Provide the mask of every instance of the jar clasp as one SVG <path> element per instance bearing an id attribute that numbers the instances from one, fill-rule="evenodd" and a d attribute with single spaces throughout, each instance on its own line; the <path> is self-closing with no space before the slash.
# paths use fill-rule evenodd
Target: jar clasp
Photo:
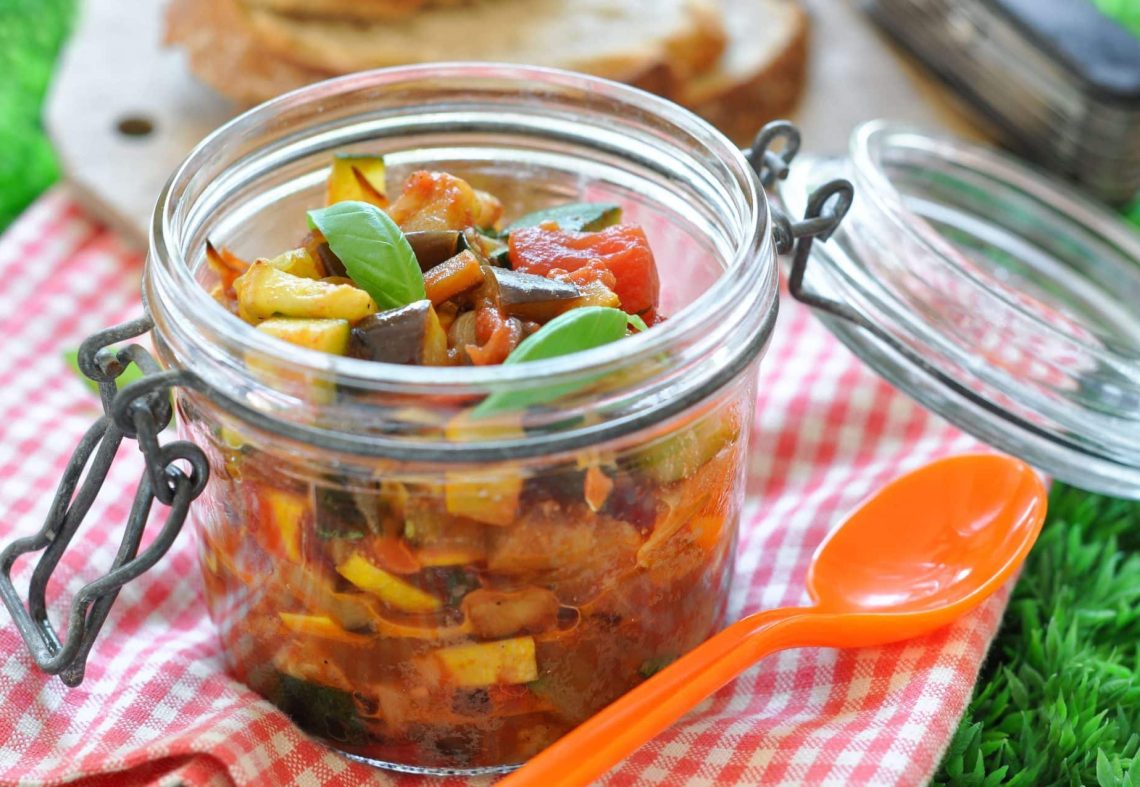
<path id="1" fill-rule="evenodd" d="M 854 195 L 853 185 L 846 179 L 838 178 L 826 182 L 812 191 L 808 198 L 804 218 L 794 222 L 777 206 L 772 206 L 773 239 L 778 253 L 785 254 L 791 252 L 793 257 L 789 275 L 789 292 L 796 299 L 810 306 L 861 324 L 866 321 L 849 306 L 824 297 L 807 289 L 804 284 L 805 272 L 814 240 L 826 241 L 838 227 L 851 205 Z M 800 147 L 800 131 L 790 121 L 778 120 L 766 124 L 758 133 L 745 154 L 765 188 L 772 186 L 777 179 L 784 180 Z M 778 154 L 771 148 L 778 139 L 784 143 Z"/>
<path id="2" fill-rule="evenodd" d="M 0 554 L 0 595 L 35 662 L 45 673 L 58 675 L 67 686 L 76 686 L 83 681 L 87 655 L 122 585 L 148 570 L 166 553 L 183 525 L 190 504 L 204 489 L 209 471 L 204 452 L 190 442 L 177 441 L 160 446 L 157 437 L 172 419 L 171 388 L 190 383 L 186 371 L 163 371 L 150 353 L 140 344 L 116 345 L 147 333 L 154 325 L 148 316 L 92 334 L 79 348 L 79 367 L 86 376 L 98 383 L 104 413 L 83 436 L 66 468 L 42 528 L 36 534 L 13 541 Z M 123 438 L 136 440 L 145 459 L 145 469 L 138 487 L 119 548 L 109 572 L 81 588 L 72 600 L 65 639 L 61 641 L 47 614 L 46 584 L 101 489 Z M 43 551 L 30 577 L 26 607 L 11 578 L 12 566 L 21 555 Z M 154 501 L 169 507 L 166 519 L 154 541 L 140 553 L 139 546 Z M 132 361 L 144 373 L 142 378 L 119 389 L 116 380 Z"/>

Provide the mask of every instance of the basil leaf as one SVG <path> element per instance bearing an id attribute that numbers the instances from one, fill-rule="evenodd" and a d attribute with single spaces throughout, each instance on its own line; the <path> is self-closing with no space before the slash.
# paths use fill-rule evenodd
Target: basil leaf
<path id="1" fill-rule="evenodd" d="M 423 276 L 413 250 L 401 230 L 383 210 L 364 202 L 345 201 L 307 212 L 309 227 L 321 232 L 333 253 L 342 261 L 350 278 L 370 295 L 382 310 L 398 308 L 426 298 Z"/>
<path id="2" fill-rule="evenodd" d="M 547 221 L 555 221 L 563 231 L 596 231 L 618 223 L 621 218 L 621 209 L 618 205 L 609 203 L 571 203 L 529 213 L 517 219 L 506 227 L 503 233 L 505 235 L 511 231 L 536 226 Z"/>
<path id="3" fill-rule="evenodd" d="M 626 336 L 629 315 L 619 309 L 596 306 L 573 309 L 556 317 L 518 345 L 504 361 L 502 365 L 512 365 L 551 358 L 591 349 L 613 342 Z M 585 385 L 590 381 L 573 382 L 527 389 L 500 391 L 491 394 L 473 410 L 473 416 L 484 417 L 504 410 L 519 409 L 557 399 Z"/>

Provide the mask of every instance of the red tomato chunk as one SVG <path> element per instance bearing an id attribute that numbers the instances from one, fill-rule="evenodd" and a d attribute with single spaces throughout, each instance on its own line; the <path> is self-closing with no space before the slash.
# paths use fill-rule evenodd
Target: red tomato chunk
<path id="1" fill-rule="evenodd" d="M 632 225 L 616 225 L 598 232 L 568 232 L 535 227 L 512 231 L 509 238 L 509 252 L 512 267 L 516 270 L 546 276 L 551 269 L 559 268 L 574 271 L 596 259 L 601 260 L 617 279 L 616 293 L 621 301 L 621 306 L 627 313 L 640 313 L 658 305 L 660 285 L 654 257 L 645 234 L 640 227 Z"/>

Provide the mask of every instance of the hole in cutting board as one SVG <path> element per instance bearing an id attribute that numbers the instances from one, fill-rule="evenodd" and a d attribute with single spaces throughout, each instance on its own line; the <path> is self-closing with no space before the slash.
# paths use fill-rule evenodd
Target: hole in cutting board
<path id="1" fill-rule="evenodd" d="M 119 119 L 116 123 L 116 128 L 119 133 L 125 136 L 132 137 L 146 137 L 153 133 L 155 129 L 155 124 L 151 119 L 143 115 L 127 115 Z"/>

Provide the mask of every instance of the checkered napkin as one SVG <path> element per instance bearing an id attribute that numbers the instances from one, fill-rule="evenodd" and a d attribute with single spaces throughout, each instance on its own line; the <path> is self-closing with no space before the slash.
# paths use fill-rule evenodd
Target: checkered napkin
<path id="1" fill-rule="evenodd" d="M 304 736 L 278 711 L 226 675 L 219 644 L 204 604 L 191 529 L 187 528 L 160 566 L 124 588 L 90 657 L 85 683 L 73 690 L 37 671 L 3 609 L 0 613 L 0 784 L 169 785 L 410 785 L 436 782 L 377 771 L 352 762 Z M 843 651 L 806 649 L 784 652 L 753 668 L 610 773 L 607 785 L 920 784 L 931 775 L 958 721 L 1008 597 L 1004 591 L 957 624 L 926 638 L 887 648 Z M 764 361 L 748 471 L 749 499 L 744 518 L 730 615 L 806 601 L 802 585 L 811 553 L 831 526 L 862 497 L 899 473 L 936 457 L 975 449 L 974 442 L 893 390 L 848 353 L 800 305 L 785 297 L 775 337 Z M 41 524 L 58 478 L 81 433 L 100 414 L 97 399 L 64 363 L 63 352 L 97 329 L 137 315 L 141 259 L 82 213 L 63 191 L 47 195 L 0 239 L 0 332 L 5 350 L 0 378 L 0 543 L 35 531 Z M 142 465 L 138 450 L 125 444 L 88 521 L 63 561 L 50 596 L 58 621 L 71 594 L 110 565 Z M 17 577 L 27 579 L 27 560 L 17 563 Z"/>

